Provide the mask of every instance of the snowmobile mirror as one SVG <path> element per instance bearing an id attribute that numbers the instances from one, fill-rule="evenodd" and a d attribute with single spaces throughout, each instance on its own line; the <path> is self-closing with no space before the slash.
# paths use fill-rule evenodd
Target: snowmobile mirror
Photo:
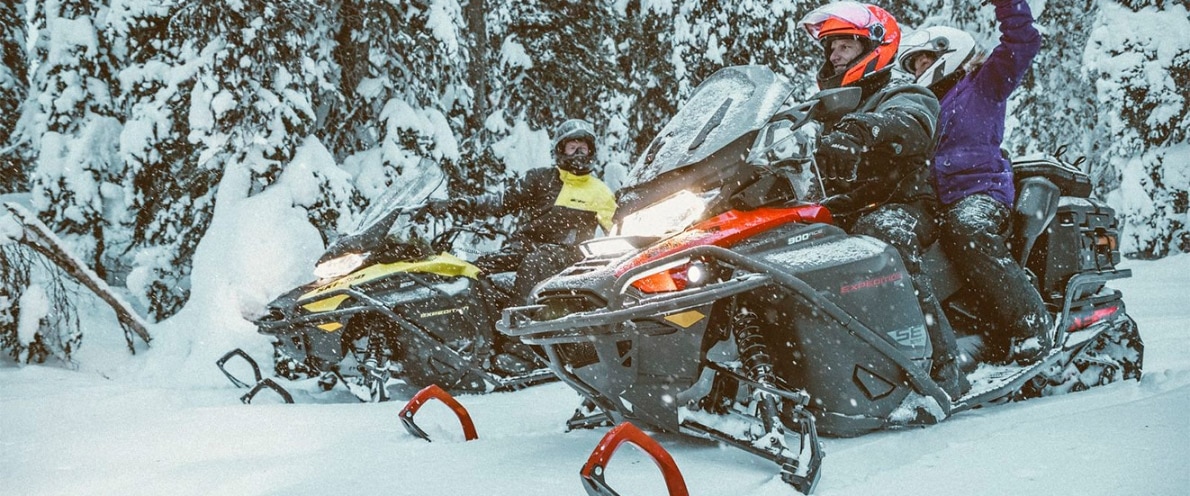
<path id="1" fill-rule="evenodd" d="M 813 118 L 819 121 L 831 121 L 836 120 L 845 114 L 858 108 L 862 100 L 862 89 L 854 87 L 845 87 L 825 90 L 819 92 L 810 99 L 816 101 L 811 111 Z"/>
<path id="2" fill-rule="evenodd" d="M 688 496 L 689 493 L 682 475 L 671 455 L 655 440 L 629 422 L 623 422 L 608 432 L 601 440 L 580 472 L 585 490 L 589 496 L 619 496 L 604 480 L 605 470 L 609 461 L 621 445 L 627 442 L 635 445 L 652 458 L 663 474 L 669 496 Z"/>
<path id="3" fill-rule="evenodd" d="M 436 385 L 430 385 L 417 392 L 399 413 L 399 417 L 403 425 L 409 433 L 427 441 L 432 441 L 427 433 L 414 423 L 414 418 L 418 410 L 429 400 L 436 399 L 447 405 L 457 416 L 464 432 L 465 440 L 470 441 L 478 438 L 477 432 L 468 412 L 459 402 L 448 393 Z"/>

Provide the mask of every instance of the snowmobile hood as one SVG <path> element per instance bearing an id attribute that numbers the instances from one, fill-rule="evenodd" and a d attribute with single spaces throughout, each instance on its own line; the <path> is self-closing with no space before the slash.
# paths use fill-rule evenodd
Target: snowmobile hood
<path id="1" fill-rule="evenodd" d="M 447 276 L 461 276 L 477 279 L 481 269 L 466 261 L 447 253 L 442 253 L 421 261 L 386 263 L 370 265 L 347 275 L 313 289 L 298 297 L 298 301 L 310 300 L 329 293 L 375 280 L 397 272 L 409 272 L 430 273 Z M 326 311 L 322 304 L 331 304 L 331 310 L 345 299 L 347 295 L 341 295 L 310 303 L 302 304 L 306 309 L 312 311 Z"/>
<path id="2" fill-rule="evenodd" d="M 739 139 L 760 129 L 778 112 L 794 90 L 792 85 L 765 66 L 736 66 L 722 69 L 700 84 L 681 109 L 661 131 L 634 165 L 625 182 L 626 187 L 638 186 L 666 173 L 700 162 Z"/>

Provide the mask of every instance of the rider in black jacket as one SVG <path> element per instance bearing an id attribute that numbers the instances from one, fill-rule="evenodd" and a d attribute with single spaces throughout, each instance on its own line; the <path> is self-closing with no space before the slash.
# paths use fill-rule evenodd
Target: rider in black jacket
<path id="1" fill-rule="evenodd" d="M 824 201 L 838 225 L 851 233 L 868 235 L 893 245 L 898 251 L 912 277 L 934 348 L 932 374 L 951 398 L 957 398 L 971 387 L 957 364 L 958 351 L 955 338 L 929 282 L 920 269 L 923 248 L 933 241 L 935 196 L 929 181 L 929 164 L 939 108 L 938 98 L 922 86 L 889 84 L 901 33 L 894 17 L 884 10 L 872 5 L 846 1 L 829 4 L 812 11 L 799 23 L 825 49 L 825 61 L 817 77 L 821 90 L 853 85 L 864 92 L 858 109 L 826 124 L 815 157 L 829 197 Z"/>

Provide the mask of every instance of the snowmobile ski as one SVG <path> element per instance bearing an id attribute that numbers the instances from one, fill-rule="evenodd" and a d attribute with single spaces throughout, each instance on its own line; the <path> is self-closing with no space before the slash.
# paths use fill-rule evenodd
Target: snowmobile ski
<path id="1" fill-rule="evenodd" d="M 608 485 L 604 477 L 608 464 L 620 446 L 626 443 L 634 444 L 650 457 L 661 471 L 670 496 L 688 496 L 689 492 L 680 471 L 672 457 L 659 443 L 631 423 L 623 422 L 608 432 L 597 445 L 580 472 L 584 488 L 589 496 L 620 496 L 617 492 Z"/>
<path id="2" fill-rule="evenodd" d="M 448 393 L 436 385 L 431 385 L 424 388 L 414 395 L 398 414 L 402 424 L 409 433 L 428 442 L 432 441 L 427 433 L 416 424 L 414 419 L 417 412 L 428 400 L 435 399 L 445 404 L 459 419 L 466 441 L 477 439 L 478 435 L 469 413 L 464 406 Z"/>

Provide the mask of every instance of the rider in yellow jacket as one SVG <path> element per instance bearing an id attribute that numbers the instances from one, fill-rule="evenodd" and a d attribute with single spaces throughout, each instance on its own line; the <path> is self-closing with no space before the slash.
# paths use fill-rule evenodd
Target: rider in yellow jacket
<path id="1" fill-rule="evenodd" d="M 517 215 L 516 228 L 505 248 L 498 253 L 481 257 L 475 264 L 489 272 L 516 270 L 517 276 L 514 291 L 520 299 L 527 298 L 534 285 L 581 259 L 578 244 L 594 237 L 598 227 L 609 233 L 616 208 L 615 197 L 605 183 L 592 174 L 596 150 L 594 128 L 588 121 L 570 118 L 553 131 L 553 155 L 555 166 L 532 169 L 503 191 L 449 201 L 451 208 L 464 209 L 473 214 L 496 216 Z"/>

